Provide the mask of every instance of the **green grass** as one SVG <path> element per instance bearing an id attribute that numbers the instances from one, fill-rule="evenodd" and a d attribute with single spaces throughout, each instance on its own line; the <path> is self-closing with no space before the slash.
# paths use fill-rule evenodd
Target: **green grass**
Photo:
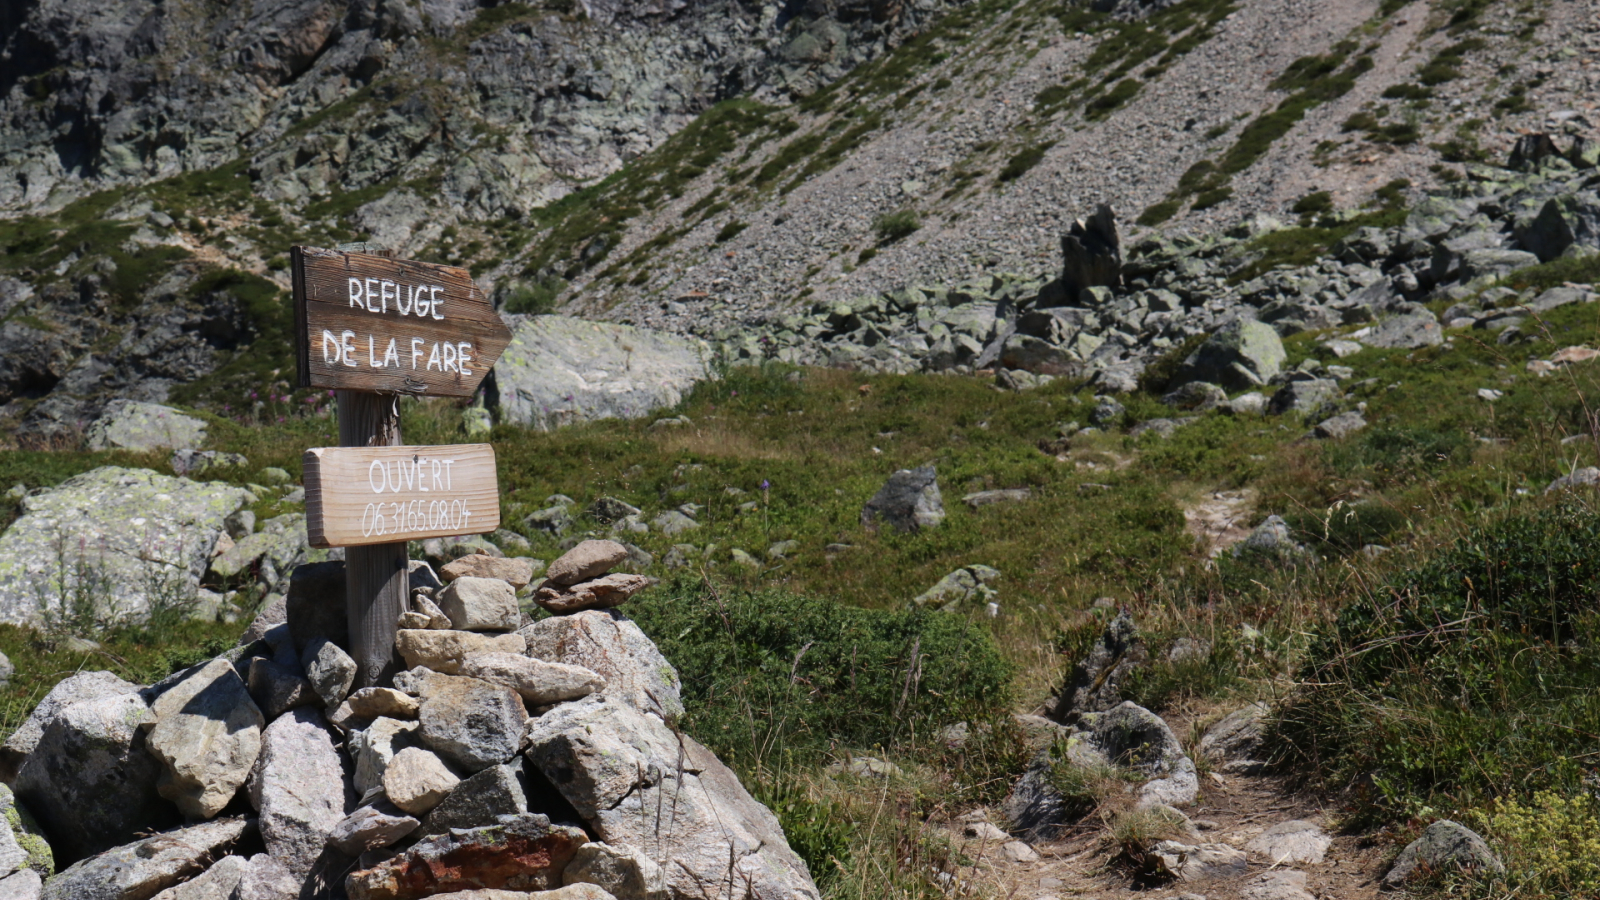
<path id="1" fill-rule="evenodd" d="M 903 239 L 923 227 L 917 211 L 908 209 L 882 215 L 874 219 L 873 228 L 880 244 L 887 244 Z"/>
<path id="2" fill-rule="evenodd" d="M 1043 160 L 1045 153 L 1055 144 L 1054 140 L 1027 146 L 1015 153 L 997 175 L 997 181 L 1002 182 L 1009 182 L 1019 178 Z"/>

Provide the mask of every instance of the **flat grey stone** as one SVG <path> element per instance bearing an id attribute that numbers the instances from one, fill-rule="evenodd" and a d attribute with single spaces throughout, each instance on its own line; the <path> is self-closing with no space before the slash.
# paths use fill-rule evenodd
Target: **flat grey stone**
<path id="1" fill-rule="evenodd" d="M 128 900 L 135 897 L 150 897 L 202 871 L 210 860 L 245 835 L 248 825 L 244 818 L 229 818 L 151 836 L 80 861 L 46 882 L 43 894 L 44 900 Z"/>

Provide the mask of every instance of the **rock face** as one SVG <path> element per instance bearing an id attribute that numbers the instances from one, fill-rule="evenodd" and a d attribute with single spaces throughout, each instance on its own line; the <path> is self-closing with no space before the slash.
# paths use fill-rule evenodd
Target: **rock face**
<path id="1" fill-rule="evenodd" d="M 367 870 L 352 872 L 345 884 L 351 900 L 415 900 L 444 893 L 490 889 L 528 892 L 560 887 L 561 872 L 586 840 L 582 830 L 570 826 L 552 825 L 546 816 L 528 813 L 491 826 L 462 830 L 424 839 L 402 853 Z"/>
<path id="2" fill-rule="evenodd" d="M 88 450 L 105 450 L 120 449 L 136 451 L 199 447 L 205 439 L 206 425 L 203 421 L 158 404 L 126 400 L 114 400 L 107 404 L 101 415 L 85 430 L 84 443 Z"/>
<path id="3" fill-rule="evenodd" d="M 127 900 L 134 897 L 150 897 L 202 871 L 210 860 L 246 834 L 247 820 L 235 818 L 215 821 L 149 837 L 78 862 L 46 883 L 44 894 L 45 900 Z"/>
<path id="4" fill-rule="evenodd" d="M 157 787 L 161 796 L 173 801 L 188 819 L 208 819 L 220 813 L 245 782 L 259 755 L 264 719 L 232 665 L 225 659 L 213 660 L 157 698 L 150 708 L 157 722 L 147 737 L 147 746 L 165 768 Z"/>
<path id="5" fill-rule="evenodd" d="M 732 773 L 692 738 L 674 733 L 664 722 L 629 705 L 596 696 L 561 706 L 530 723 L 527 757 L 607 843 L 636 847 L 653 858 L 673 860 L 665 879 L 676 897 L 746 892 L 757 900 L 795 900 L 818 897 L 804 862 L 790 850 L 774 815 L 750 797 Z"/>
<path id="6" fill-rule="evenodd" d="M 518 634 L 526 639 L 527 655 L 543 661 L 577 666 L 594 672 L 606 680 L 604 696 L 630 704 L 642 711 L 674 720 L 683 714 L 679 675 L 639 627 L 620 613 L 612 610 L 591 610 L 570 615 L 547 618 L 522 629 Z"/>
<path id="7" fill-rule="evenodd" d="M 22 765 L 14 785 L 17 796 L 38 816 L 60 861 L 71 862 L 123 843 L 139 832 L 171 823 L 175 817 L 155 791 L 162 767 L 146 746 L 142 728 L 154 720 L 144 699 L 137 694 L 120 694 L 77 702 L 63 708 L 50 720 L 36 747 Z"/>
<path id="8" fill-rule="evenodd" d="M 50 607 L 58 607 L 64 597 L 83 592 L 102 599 L 114 612 L 137 615 L 162 598 L 150 595 L 152 589 L 180 598 L 194 596 L 228 516 L 245 503 L 246 491 L 219 483 L 196 483 L 144 470 L 104 467 L 70 478 L 57 487 L 28 495 L 22 502 L 23 515 L 0 535 L 0 621 L 23 625 L 38 619 L 40 589 Z"/>
<path id="9" fill-rule="evenodd" d="M 943 520 L 945 515 L 934 466 L 928 465 L 912 470 L 899 470 L 893 473 L 884 485 L 864 507 L 861 518 L 862 524 L 870 530 L 876 530 L 881 519 L 897 532 L 905 533 L 938 526 Z"/>
<path id="10" fill-rule="evenodd" d="M 594 322 L 560 316 L 534 316 L 516 322 L 511 343 L 495 366 L 501 419 L 546 430 L 581 421 L 608 418 L 639 418 L 678 404 L 697 383 L 711 377 L 710 348 L 698 340 L 617 324 Z"/>
<path id="11" fill-rule="evenodd" d="M 327 838 L 355 803 L 343 757 L 335 747 L 335 737 L 319 710 L 301 706 L 270 724 L 264 733 L 259 761 L 249 784 L 250 800 L 260 816 L 260 832 L 269 854 L 298 878 L 305 878 L 319 865 Z"/>
<path id="12" fill-rule="evenodd" d="M 1506 868 L 1479 835 L 1464 826 L 1449 820 L 1440 820 L 1430 825 L 1419 838 L 1404 849 L 1382 881 L 1386 886 L 1395 887 L 1402 885 L 1420 871 L 1439 873 L 1452 869 L 1479 870 L 1502 874 Z"/>
<path id="13" fill-rule="evenodd" d="M 1130 616 L 1124 611 L 1110 622 L 1085 659 L 1076 664 L 1054 705 L 1051 716 L 1060 722 L 1069 723 L 1084 714 L 1110 708 L 1120 701 L 1119 693 L 1123 680 L 1136 668 L 1143 665 L 1147 656 L 1147 650 Z"/>

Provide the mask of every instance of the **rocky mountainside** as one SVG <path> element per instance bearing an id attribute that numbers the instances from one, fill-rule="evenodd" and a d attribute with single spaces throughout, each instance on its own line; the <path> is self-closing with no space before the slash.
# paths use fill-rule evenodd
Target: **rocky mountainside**
<path id="1" fill-rule="evenodd" d="M 1297 259 L 1247 241 L 1229 271 L 1307 261 L 1336 242 L 1323 226 L 1368 225 L 1468 176 L 1478 162 L 1504 162 L 1524 132 L 1592 141 L 1591 61 L 1600 22 L 1584 2 L 1234 0 L 812 4 L 361 2 L 165 3 L 40 0 L 10 8 L 0 26 L 0 247 L 0 411 L 26 443 L 74 442 L 110 398 L 190 403 L 233 413 L 274 396 L 309 402 L 284 380 L 288 246 L 365 239 L 409 256 L 466 265 L 509 314 L 562 310 L 739 343 L 762 321 L 911 286 L 933 293 L 1004 281 L 1047 283 L 1057 272 L 1061 234 L 1105 202 L 1130 249 L 1152 234 L 1209 236 L 1261 215 L 1324 229 L 1275 239 L 1281 249 L 1301 238 Z"/>

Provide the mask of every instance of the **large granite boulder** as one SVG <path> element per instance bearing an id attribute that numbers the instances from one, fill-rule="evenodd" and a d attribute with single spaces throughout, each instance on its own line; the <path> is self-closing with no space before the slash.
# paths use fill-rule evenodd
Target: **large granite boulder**
<path id="1" fill-rule="evenodd" d="M 523 318 L 514 324 L 512 341 L 495 366 L 501 419 L 546 430 L 581 421 L 608 418 L 639 418 L 659 409 L 675 406 L 697 383 L 712 377 L 710 348 L 700 340 L 628 326 L 552 315 Z"/>
<path id="2" fill-rule="evenodd" d="M 110 613 L 137 615 L 165 597 L 194 597 L 228 516 L 245 504 L 248 492 L 220 483 L 198 483 L 139 469 L 104 467 L 70 478 L 57 487 L 31 494 L 23 501 L 21 517 L 0 536 L 0 621 L 25 625 L 39 620 L 41 592 L 48 608 L 58 608 L 65 598 L 85 591 L 102 600 Z"/>
<path id="3" fill-rule="evenodd" d="M 14 785 L 16 793 L 41 822 L 60 861 L 71 862 L 121 844 L 141 833 L 175 823 L 174 810 L 156 794 L 162 764 L 147 749 L 143 727 L 154 721 L 143 696 L 135 694 L 115 694 L 77 702 L 62 709 L 44 729 L 37 746 L 22 765 Z"/>
<path id="4" fill-rule="evenodd" d="M 29 716 L 0 747 L 0 781 L 9 783 L 15 779 L 18 768 L 38 744 L 46 729 L 64 709 L 78 702 L 117 695 L 138 694 L 140 687 L 124 680 L 110 672 L 90 671 L 71 675 L 56 684 L 37 705 Z"/>
<path id="5" fill-rule="evenodd" d="M 1075 221 L 1061 238 L 1063 257 L 1062 285 L 1069 302 L 1076 300 L 1082 290 L 1095 286 L 1118 287 L 1122 282 L 1122 260 L 1114 213 L 1109 205 L 1101 204 L 1091 217 Z"/>
<path id="6" fill-rule="evenodd" d="M 686 735 L 675 733 L 666 723 L 629 705 L 595 696 L 562 705 L 529 723 L 526 757 L 577 811 L 591 831 L 606 843 L 637 848 L 653 859 L 672 860 L 665 873 L 671 897 L 746 896 L 756 900 L 815 900 L 819 895 L 803 860 L 790 849 L 776 816 L 750 796 L 734 774 L 704 747 Z"/>
<path id="7" fill-rule="evenodd" d="M 158 404 L 128 400 L 114 400 L 107 404 L 100 417 L 90 424 L 85 432 L 84 441 L 88 450 L 117 450 L 146 451 L 160 449 L 195 448 L 204 442 L 207 426 L 203 421 Z"/>
<path id="8" fill-rule="evenodd" d="M 1220 385 L 1231 390 L 1244 390 L 1266 384 L 1280 371 L 1287 358 L 1280 336 L 1270 325 L 1252 320 L 1236 319 L 1213 334 L 1192 354 L 1184 361 L 1172 383 L 1174 387 L 1196 380 Z"/>
<path id="9" fill-rule="evenodd" d="M 935 467 L 931 464 L 912 469 L 896 470 L 864 507 L 861 516 L 863 526 L 875 532 L 881 520 L 889 524 L 896 532 L 905 533 L 936 527 L 943 521 L 945 515 Z"/>

